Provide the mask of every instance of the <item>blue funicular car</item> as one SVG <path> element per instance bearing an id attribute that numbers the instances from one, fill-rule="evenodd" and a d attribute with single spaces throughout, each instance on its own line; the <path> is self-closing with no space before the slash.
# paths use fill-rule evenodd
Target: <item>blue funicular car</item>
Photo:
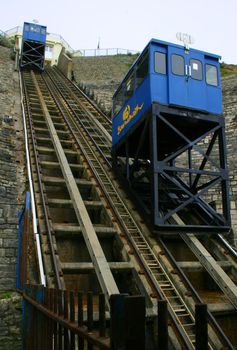
<path id="1" fill-rule="evenodd" d="M 40 25 L 36 23 L 32 23 L 24 22 L 23 31 L 22 44 L 20 64 L 21 69 L 34 69 L 38 70 L 43 71 L 44 67 L 45 51 L 47 30 L 46 26 Z"/>
<path id="2" fill-rule="evenodd" d="M 149 222 L 161 228 L 180 228 L 180 222 L 186 229 L 195 228 L 206 230 L 220 228 L 228 231 L 230 224 L 230 213 L 227 183 L 226 151 L 224 131 L 224 120 L 222 114 L 222 97 L 219 60 L 220 56 L 180 45 L 174 44 L 159 40 L 152 39 L 148 44 L 130 69 L 118 88 L 113 97 L 112 142 L 112 155 L 114 171 L 129 189 L 138 203 L 142 208 L 142 212 L 148 214 Z M 211 201 L 213 192 L 219 195 L 217 202 L 222 209 L 217 211 L 215 205 Z M 187 161 L 181 162 L 182 155 Z M 200 159 L 196 160 L 199 153 Z"/>
<path id="3" fill-rule="evenodd" d="M 115 144 L 137 120 L 147 110 L 151 107 L 152 102 L 156 102 L 167 105 L 199 110 L 205 112 L 217 114 L 222 114 L 222 99 L 220 73 L 219 62 L 220 56 L 197 50 L 192 48 L 187 50 L 184 46 L 173 44 L 159 40 L 152 39 L 145 48 L 137 60 L 131 68 L 113 97 L 113 144 Z M 129 108 L 131 113 L 135 114 L 130 122 L 123 129 L 119 134 L 116 130 L 116 126 L 119 127 L 123 118 L 124 109 Z"/>

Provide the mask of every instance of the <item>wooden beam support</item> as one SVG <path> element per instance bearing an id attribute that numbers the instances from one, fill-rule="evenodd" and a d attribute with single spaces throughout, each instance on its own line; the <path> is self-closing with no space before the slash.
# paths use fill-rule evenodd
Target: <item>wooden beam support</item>
<path id="1" fill-rule="evenodd" d="M 78 272 L 82 274 L 84 273 L 93 272 L 95 271 L 93 264 L 89 262 L 81 262 L 79 263 L 71 262 L 69 263 L 61 263 L 62 269 L 64 272 L 65 273 L 73 273 Z M 111 270 L 113 270 L 117 272 L 122 271 L 130 271 L 134 268 L 132 264 L 128 262 L 109 262 L 109 266 Z"/>
<path id="2" fill-rule="evenodd" d="M 192 251 L 200 262 L 203 267 L 205 268 L 215 281 L 219 287 L 228 298 L 234 307 L 237 308 L 237 287 L 236 285 L 225 272 L 207 250 L 200 241 L 194 234 L 190 233 L 180 233 L 180 237 L 184 240 L 187 245 Z M 179 225 L 184 225 L 184 223 L 178 215 L 174 214 L 172 217 Z"/>
<path id="3" fill-rule="evenodd" d="M 202 265 L 208 272 L 213 278 L 217 284 L 224 293 L 229 299 L 236 309 L 237 307 L 237 287 L 235 284 L 225 272 L 214 258 L 210 254 L 202 244 L 195 236 L 194 234 L 190 234 L 181 234 L 180 235 L 198 259 Z"/>
<path id="4" fill-rule="evenodd" d="M 54 231 L 56 236 L 59 237 L 65 238 L 74 236 L 79 238 L 82 234 L 82 230 L 80 226 L 71 224 L 58 223 L 54 223 L 53 226 Z M 113 238 L 117 232 L 115 228 L 108 226 L 97 226 L 99 227 L 94 226 L 95 231 L 98 237 L 103 238 Z"/>
<path id="5" fill-rule="evenodd" d="M 181 261 L 183 262 L 178 262 L 179 267 L 186 271 L 187 272 L 196 272 L 200 271 L 205 270 L 205 269 L 202 264 L 198 261 Z M 225 270 L 227 270 L 231 268 L 232 267 L 230 262 L 226 261 L 217 261 L 217 264 L 222 268 Z"/>

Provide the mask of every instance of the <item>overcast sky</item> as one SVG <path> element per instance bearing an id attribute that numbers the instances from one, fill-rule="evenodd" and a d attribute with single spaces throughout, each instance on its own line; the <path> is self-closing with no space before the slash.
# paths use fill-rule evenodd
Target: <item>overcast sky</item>
<path id="1" fill-rule="evenodd" d="M 141 51 L 150 39 L 154 38 L 177 43 L 176 32 L 190 33 L 196 40 L 192 47 L 221 55 L 224 62 L 237 64 L 237 47 L 236 43 L 237 29 L 237 0 L 132 0 L 57 0 L 42 0 L 38 1 L 20 0 L 2 1 L 0 12 L 0 30 L 6 30 L 19 25 L 26 21 L 36 19 L 42 24 L 48 26 L 48 32 L 61 34 L 73 49 L 89 49 L 96 48 L 100 37 L 100 48 L 122 48 Z"/>

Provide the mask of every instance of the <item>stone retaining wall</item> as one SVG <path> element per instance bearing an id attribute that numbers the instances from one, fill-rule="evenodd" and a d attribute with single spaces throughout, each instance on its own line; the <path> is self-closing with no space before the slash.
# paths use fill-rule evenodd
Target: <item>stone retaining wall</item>
<path id="1" fill-rule="evenodd" d="M 21 344 L 21 324 L 22 312 L 21 314 L 22 304 L 21 306 L 22 301 L 21 296 L 16 293 L 4 292 L 0 292 L 0 349 L 3 350 L 12 350 L 10 349 L 18 350 L 22 349 Z"/>
<path id="2" fill-rule="evenodd" d="M 229 173 L 230 187 L 230 191 L 232 226 L 235 232 L 235 239 L 237 242 L 237 74 L 227 77 L 222 80 L 223 96 L 223 101 L 225 120 L 226 133 L 227 151 L 227 158 Z"/>
<path id="3" fill-rule="evenodd" d="M 86 92 L 93 97 L 94 101 L 98 104 L 100 108 L 108 114 L 110 114 L 112 105 L 111 101 L 114 93 L 121 81 L 124 77 L 130 67 L 134 62 L 138 55 L 116 55 L 114 56 L 88 57 L 77 57 L 73 58 L 73 67 L 76 81 L 80 83 L 80 87 L 84 87 L 87 89 Z"/>
<path id="4" fill-rule="evenodd" d="M 14 292 L 16 285 L 16 271 L 17 249 L 18 245 L 17 238 L 17 227 L 18 223 L 17 216 L 18 211 L 23 202 L 23 195 L 25 191 L 24 185 L 25 181 L 24 166 L 24 155 L 22 143 L 23 137 L 21 119 L 18 73 L 14 71 L 14 62 L 10 60 L 10 50 L 0 46 L 0 103 L 1 107 L 0 114 L 0 349 L 20 349 L 21 345 L 20 336 L 21 304 L 21 297 Z"/>

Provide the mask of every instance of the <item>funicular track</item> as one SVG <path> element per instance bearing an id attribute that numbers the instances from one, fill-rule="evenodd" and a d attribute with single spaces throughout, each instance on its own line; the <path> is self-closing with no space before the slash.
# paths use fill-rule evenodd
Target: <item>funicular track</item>
<path id="1" fill-rule="evenodd" d="M 172 328 L 184 348 L 190 349 L 194 348 L 195 337 L 194 304 L 201 301 L 175 262 L 166 253 L 165 244 L 158 239 L 153 247 L 143 233 L 143 230 L 131 214 L 114 180 L 110 167 L 110 136 L 105 131 L 109 130 L 110 122 L 92 105 L 88 108 L 89 101 L 76 87 L 72 85 L 57 71 L 49 70 L 46 74 L 38 75 L 27 73 L 23 73 L 25 92 L 25 103 L 28 116 L 28 125 L 33 137 L 38 131 L 37 142 L 32 139 L 32 149 L 36 160 L 41 151 L 49 154 L 53 152 L 47 147 L 37 146 L 41 143 L 50 143 L 49 136 L 45 136 L 45 124 L 43 128 L 42 111 L 39 113 L 39 104 L 45 105 L 44 114 L 51 116 L 56 128 L 51 132 L 60 135 L 60 142 L 67 147 L 65 151 L 68 158 L 75 156 L 75 152 L 69 151 L 69 147 L 75 142 L 85 158 L 82 165 L 71 164 L 71 168 L 82 171 L 82 167 L 90 167 L 90 173 L 98 187 L 114 222 L 122 239 L 123 243 L 129 247 L 129 251 L 136 261 L 142 279 L 150 286 L 152 293 L 152 304 L 156 298 L 166 299 L 168 302 Z M 44 195 L 47 191 L 47 187 L 50 182 L 62 186 L 63 179 L 53 179 L 43 175 L 41 180 L 42 171 L 39 166 L 57 169 L 58 164 L 41 156 L 41 164 L 36 167 L 36 182 L 39 187 L 41 195 L 40 203 L 38 212 L 42 213 L 46 220 L 46 226 L 44 233 L 47 243 L 43 244 L 46 248 L 46 253 L 45 263 L 49 265 L 51 270 L 48 277 L 48 283 L 54 284 L 60 288 L 64 287 L 63 268 L 67 267 L 75 271 L 78 267 L 76 262 L 62 264 L 58 255 L 55 232 L 51 232 L 51 228 L 62 233 L 62 224 L 53 222 L 53 218 L 47 215 L 47 206 L 54 205 L 67 207 L 72 205 L 70 197 L 66 200 L 61 198 L 43 200 Z M 233 348 L 220 329 L 211 314 L 209 312 L 209 347 L 214 349 L 223 346 Z M 75 224 L 69 228 L 64 223 L 64 229 L 74 233 L 81 229 Z M 178 284 L 182 284 L 188 297 L 181 293 Z M 103 230 L 115 234 L 114 229 L 110 226 Z M 97 234 L 102 232 L 97 226 Z M 98 123 L 103 123 L 101 128 Z M 88 209 L 91 204 L 87 203 Z"/>

